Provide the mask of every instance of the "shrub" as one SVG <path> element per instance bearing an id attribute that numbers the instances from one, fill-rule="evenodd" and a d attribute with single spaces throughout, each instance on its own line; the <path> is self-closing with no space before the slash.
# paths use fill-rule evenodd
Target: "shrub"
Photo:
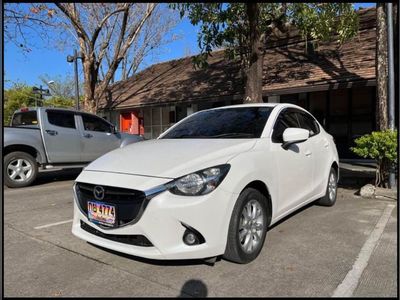
<path id="1" fill-rule="evenodd" d="M 376 160 L 378 164 L 376 171 L 375 186 L 387 186 L 388 180 L 389 169 L 395 167 L 397 163 L 397 130 L 392 130 L 388 130 L 380 131 L 376 131 L 358 138 L 355 141 L 356 146 L 350 148 L 354 153 L 362 157 Z"/>

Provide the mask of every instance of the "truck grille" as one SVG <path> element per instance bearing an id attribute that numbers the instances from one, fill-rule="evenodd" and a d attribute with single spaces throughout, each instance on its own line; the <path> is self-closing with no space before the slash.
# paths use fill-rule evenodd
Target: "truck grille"
<path id="1" fill-rule="evenodd" d="M 145 194 L 141 191 L 129 189 L 107 186 L 102 186 L 104 190 L 104 198 L 100 201 L 106 204 L 115 205 L 117 212 L 116 226 L 112 228 L 124 226 L 124 225 L 136 223 L 140 218 L 147 204 L 146 198 Z M 87 201 L 97 201 L 94 196 L 94 188 L 98 185 L 83 183 L 76 183 L 76 195 L 80 209 L 87 217 Z M 106 227 L 99 224 L 100 227 L 110 229 Z"/>

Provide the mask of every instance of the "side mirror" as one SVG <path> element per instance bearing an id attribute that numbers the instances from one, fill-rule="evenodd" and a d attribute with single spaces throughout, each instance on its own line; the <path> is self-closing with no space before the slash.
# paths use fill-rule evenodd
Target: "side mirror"
<path id="1" fill-rule="evenodd" d="M 309 137 L 309 131 L 305 129 L 299 128 L 286 128 L 283 134 L 283 138 L 284 144 L 283 142 L 282 147 L 286 150 L 291 145 L 295 143 L 306 141 Z"/>

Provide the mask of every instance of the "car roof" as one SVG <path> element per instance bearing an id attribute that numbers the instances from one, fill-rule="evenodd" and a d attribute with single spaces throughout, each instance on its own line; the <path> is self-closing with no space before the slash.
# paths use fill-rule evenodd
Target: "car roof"
<path id="1" fill-rule="evenodd" d="M 291 107 L 296 108 L 302 110 L 304 110 L 304 108 L 300 107 L 300 106 L 289 103 L 250 103 L 246 104 L 240 104 L 224 106 L 219 107 L 215 108 L 207 109 L 208 110 L 216 110 L 221 109 L 236 108 L 255 107 L 269 107 L 278 109 L 286 107 Z"/>
<path id="2" fill-rule="evenodd" d="M 76 112 L 80 112 L 74 109 L 70 108 L 54 107 L 48 106 L 46 107 L 24 107 L 17 110 L 14 112 L 22 112 L 31 111 L 35 111 L 39 109 L 48 109 L 64 111 Z"/>

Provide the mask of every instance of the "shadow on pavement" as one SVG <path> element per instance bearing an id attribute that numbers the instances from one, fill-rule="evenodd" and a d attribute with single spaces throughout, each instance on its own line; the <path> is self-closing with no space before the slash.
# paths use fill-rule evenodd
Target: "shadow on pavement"
<path id="1" fill-rule="evenodd" d="M 184 285 L 182 287 L 180 295 L 176 296 L 179 298 L 187 298 L 188 295 L 195 297 L 199 297 L 203 298 L 207 297 L 208 293 L 208 290 L 206 285 L 203 281 L 195 279 L 191 279 L 191 280 L 186 281 Z"/>
<path id="2" fill-rule="evenodd" d="M 39 172 L 37 179 L 31 184 L 31 186 L 35 186 L 53 182 L 75 180 L 81 172 L 83 168 L 76 168 L 78 169 L 73 169 L 57 170 L 53 171 Z"/>

